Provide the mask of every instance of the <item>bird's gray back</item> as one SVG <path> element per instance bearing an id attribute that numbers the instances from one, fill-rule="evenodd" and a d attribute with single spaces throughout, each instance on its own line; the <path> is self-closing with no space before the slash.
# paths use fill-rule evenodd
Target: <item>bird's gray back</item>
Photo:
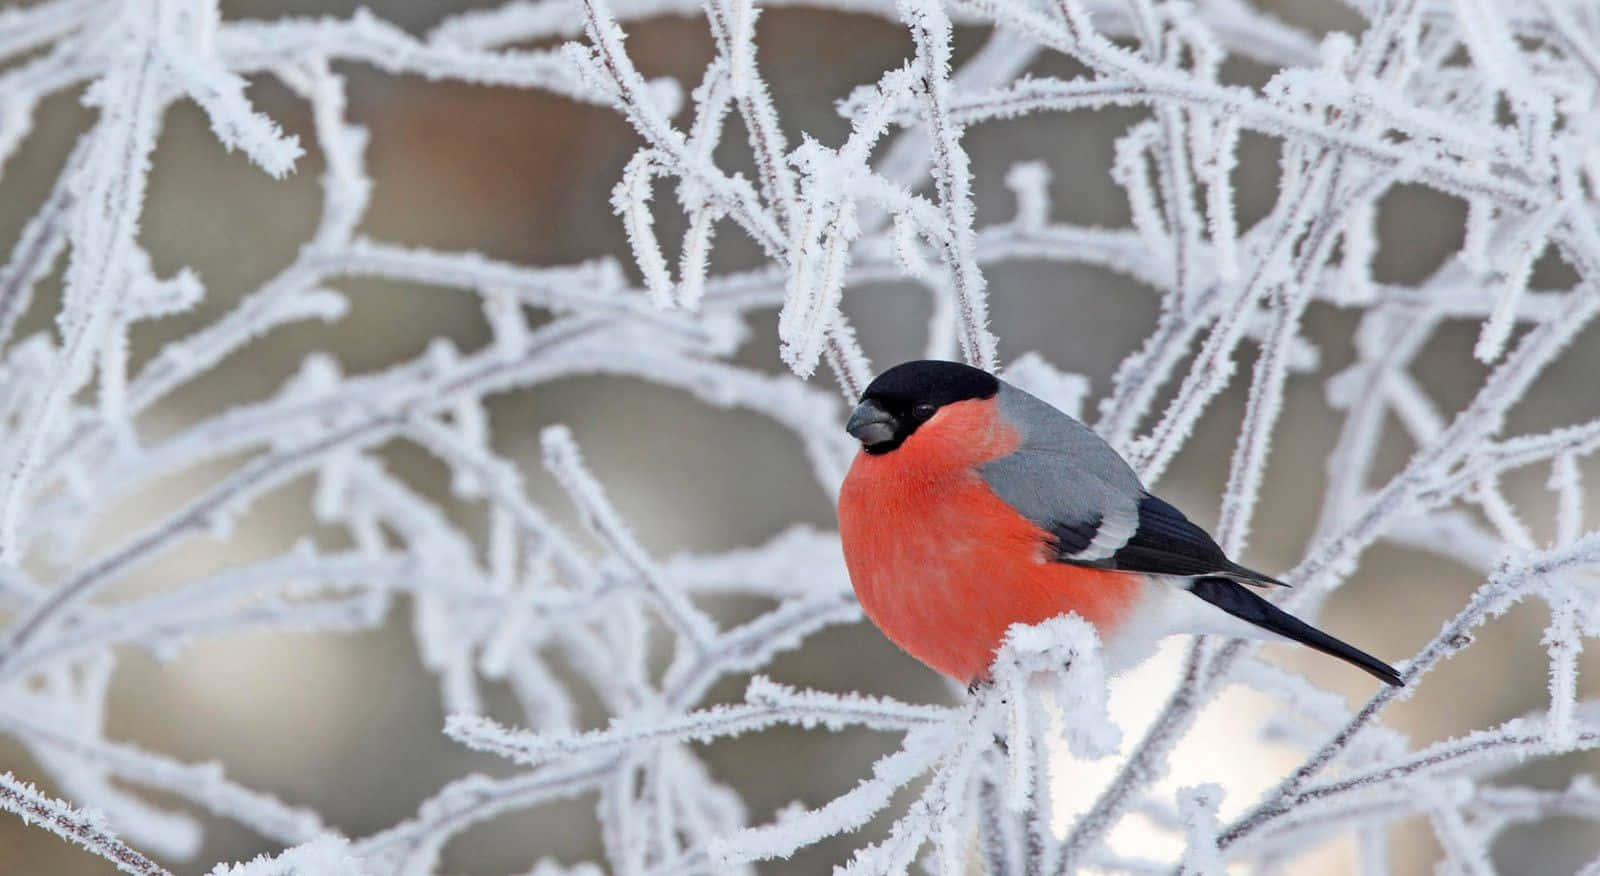
<path id="1" fill-rule="evenodd" d="M 998 496 L 1042 528 L 1055 534 L 1064 555 L 1088 562 L 1110 556 L 1139 527 L 1139 502 L 1144 494 L 1137 476 L 1123 459 L 1089 427 L 1035 397 L 1002 381 L 997 399 L 1001 415 L 1018 431 L 1021 442 L 1016 452 L 980 466 L 981 476 Z"/>

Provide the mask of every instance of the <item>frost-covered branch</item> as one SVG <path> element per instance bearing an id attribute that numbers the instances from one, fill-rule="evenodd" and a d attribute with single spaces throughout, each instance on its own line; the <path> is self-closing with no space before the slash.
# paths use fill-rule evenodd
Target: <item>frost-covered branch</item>
<path id="1" fill-rule="evenodd" d="M 1593 491 L 1600 422 L 1578 404 L 1524 429 L 1514 412 L 1578 363 L 1600 307 L 1600 170 L 1593 157 L 1600 78 L 1600 16 L 1573 2 L 1352 2 L 1359 31 L 1311 34 L 1241 0 L 1189 4 L 1156 0 L 518 0 L 444 17 L 421 33 L 375 14 L 226 20 L 214 0 L 51 0 L 0 12 L 0 170 L 12 173 L 45 102 L 77 93 L 93 115 L 0 262 L 0 729 L 72 805 L 6 777 L 0 802 L 134 873 L 166 872 L 131 846 L 177 862 L 201 849 L 201 821 L 144 798 L 152 790 L 248 827 L 285 850 L 218 873 L 431 873 L 462 831 L 505 814 L 593 794 L 608 871 L 655 876 L 746 871 L 887 816 L 888 831 L 839 866 L 843 873 L 1019 874 L 1217 872 L 1234 861 L 1289 868 L 1313 839 L 1352 830 L 1375 875 L 1396 820 L 1423 815 L 1455 870 L 1487 873 L 1499 830 L 1551 818 L 1600 819 L 1592 782 L 1551 791 L 1504 784 L 1507 766 L 1600 746 L 1600 713 L 1583 686 L 1581 654 L 1600 629 Z M 1012 630 L 988 684 L 953 706 L 769 681 L 773 660 L 829 626 L 861 621 L 833 532 L 794 524 L 755 546 L 693 554 L 651 550 L 613 472 L 584 461 L 585 428 L 546 430 L 543 471 L 510 451 L 495 408 L 508 395 L 587 375 L 646 381 L 691 405 L 740 410 L 791 435 L 823 500 L 835 497 L 855 448 L 838 427 L 891 340 L 857 333 L 888 283 L 922 291 L 919 349 L 989 367 L 1077 416 L 1092 403 L 1097 427 L 1153 483 L 1175 465 L 1231 387 L 1245 390 L 1217 513 L 1219 542 L 1232 554 L 1279 535 L 1262 490 L 1286 456 L 1290 394 L 1319 382 L 1335 429 L 1314 535 L 1289 562 L 1287 608 L 1310 616 L 1380 541 L 1456 560 L 1485 579 L 1402 666 L 1412 690 L 1514 601 L 1545 605 L 1546 702 L 1530 715 L 1419 748 L 1384 722 L 1400 693 L 1385 689 L 1356 706 L 1258 658 L 1247 642 L 1194 642 L 1163 708 L 1121 754 L 1094 630 L 1072 617 Z M 450 780 L 404 821 L 349 841 L 309 807 L 110 735 L 106 709 L 126 649 L 168 660 L 189 644 L 267 630 L 322 636 L 372 629 L 407 611 L 416 652 L 438 687 L 449 737 L 516 771 Z M 367 219 L 375 188 L 345 82 L 348 70 L 540 93 L 617 114 L 640 138 L 608 196 L 625 248 L 545 264 L 381 239 Z M 321 158 L 320 212 L 278 272 L 219 308 L 217 281 L 150 251 L 141 233 L 166 120 L 181 101 L 205 117 L 216 150 L 237 151 L 271 183 Z M 481 312 L 488 340 L 469 350 L 438 337 L 415 357 L 351 374 L 331 342 L 268 396 L 191 412 L 181 405 L 220 366 L 246 363 L 285 328 L 349 320 L 348 280 L 397 282 Z M 1155 321 L 1098 386 L 994 335 L 1027 301 L 995 278 L 1020 264 L 1093 267 L 1132 279 L 1154 301 Z M 838 796 L 776 813 L 747 811 L 735 778 L 713 775 L 702 749 L 778 726 L 887 733 L 899 743 Z M 1236 817 L 1218 818 L 1232 786 L 1162 787 L 1170 756 L 1231 684 L 1250 685 L 1273 704 L 1260 734 L 1300 751 L 1302 762 Z M 806 82 L 774 82 L 788 15 L 863 16 L 897 32 L 903 60 L 867 74 L 836 105 L 840 135 L 806 129 L 789 103 Z M 1425 188 L 1465 205 L 1461 241 L 1427 277 L 1398 281 L 1379 265 L 1395 242 L 1378 222 L 1400 187 Z M 203 537 L 231 549 L 237 521 L 309 485 L 293 548 L 186 574 L 163 562 Z M 692 82 L 654 76 L 638 47 L 661 16 L 689 18 L 711 48 Z M 1081 758 L 1117 758 L 1086 810 L 1057 834 L 1060 746 Z M 1108 176 L 1128 206 L 1119 228 L 1069 222 L 1063 180 Z M 1100 164 L 1034 136 L 1061 117 L 1118 128 Z M 1240 161 L 1254 138 L 1279 150 L 1270 206 L 1247 219 Z M 1446 391 L 1430 362 L 1465 326 L 1482 374 Z M 420 451 L 447 473 L 446 488 L 427 490 L 387 457 L 397 445 Z M 1165 859 L 1112 841 L 1128 828 L 1166 833 L 1182 851 Z M 505 684 L 519 712 L 490 716 L 486 685 Z M 273 117 L 285 99 L 306 107 L 304 131 Z M 1545 481 L 1550 514 L 1517 483 L 1529 471 Z M 1067 346 L 1100 328 L 1069 319 L 1056 333 Z M 1002 125 L 1017 164 L 988 167 Z M 843 395 L 806 381 L 825 362 Z M 735 623 L 721 612 L 727 596 L 752 606 Z M 732 681 L 745 684 L 743 703 L 714 699 Z M 263 80 L 286 95 L 257 105 Z M 161 336 L 148 356 L 131 339 Z M 568 498 L 547 505 L 545 479 Z"/>
<path id="2" fill-rule="evenodd" d="M 120 871 L 141 876 L 171 876 L 169 872 L 125 844 L 106 828 L 101 817 L 95 813 L 79 810 L 62 801 L 53 799 L 41 793 L 32 786 L 7 773 L 0 776 L 0 807 L 30 824 L 35 824 L 83 847 L 92 853 L 113 863 Z"/>

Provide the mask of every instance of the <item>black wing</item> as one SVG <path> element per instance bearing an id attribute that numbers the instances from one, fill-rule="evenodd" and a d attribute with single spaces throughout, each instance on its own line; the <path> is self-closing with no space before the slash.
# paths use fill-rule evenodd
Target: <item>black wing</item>
<path id="1" fill-rule="evenodd" d="M 1126 542 L 1107 557 L 1090 560 L 1074 559 L 1072 545 L 1083 538 L 1065 538 L 1057 531 L 1058 550 L 1057 556 L 1060 561 L 1102 568 L 1185 577 L 1219 576 L 1254 584 L 1273 584 L 1282 586 L 1283 582 L 1233 563 L 1205 531 L 1190 521 L 1177 508 L 1157 497 L 1145 493 L 1137 505 L 1138 525 Z"/>
<path id="2" fill-rule="evenodd" d="M 1048 529 L 1051 534 L 1055 551 L 1058 558 L 1062 558 L 1083 553 L 1090 547 L 1102 525 L 1103 519 L 1101 515 L 1095 514 L 1088 518 L 1074 522 L 1054 521 L 1049 524 Z"/>

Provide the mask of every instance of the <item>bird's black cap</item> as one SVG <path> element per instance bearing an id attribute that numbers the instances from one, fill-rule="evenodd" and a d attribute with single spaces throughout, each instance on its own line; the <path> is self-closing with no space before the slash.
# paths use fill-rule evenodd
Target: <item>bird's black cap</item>
<path id="1" fill-rule="evenodd" d="M 868 453 L 877 454 L 886 453 L 898 447 L 941 407 L 960 401 L 991 398 L 998 392 L 1000 384 L 997 378 L 983 370 L 956 362 L 928 360 L 917 360 L 896 365 L 880 375 L 868 386 L 846 429 L 859 439 Z"/>
<path id="2" fill-rule="evenodd" d="M 993 397 L 999 390 L 999 380 L 984 370 L 957 362 L 930 360 L 914 360 L 897 365 L 880 374 L 865 390 L 863 399 L 917 403 L 929 403 L 939 406 L 965 400 Z"/>

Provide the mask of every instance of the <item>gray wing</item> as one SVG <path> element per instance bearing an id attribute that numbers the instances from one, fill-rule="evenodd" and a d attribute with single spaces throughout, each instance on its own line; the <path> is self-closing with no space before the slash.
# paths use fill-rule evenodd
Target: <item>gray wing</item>
<path id="1" fill-rule="evenodd" d="M 1138 502 L 1145 492 L 1128 464 L 1091 429 L 1028 393 L 1002 382 L 997 398 L 1001 416 L 1020 433 L 1020 447 L 1011 454 L 983 465 L 979 472 L 993 491 L 1002 499 L 1056 538 L 1059 559 L 1081 562 L 1106 561 L 1132 537 L 1138 526 Z"/>
<path id="2" fill-rule="evenodd" d="M 1020 432 L 1021 444 L 1016 452 L 981 466 L 980 473 L 992 491 L 1052 536 L 1056 561 L 1105 568 L 1188 577 L 1215 575 L 1256 583 L 1280 583 L 1230 561 L 1208 534 L 1168 503 L 1147 493 L 1128 464 L 1091 429 L 1028 393 L 1002 382 L 997 401 L 1002 416 Z"/>

